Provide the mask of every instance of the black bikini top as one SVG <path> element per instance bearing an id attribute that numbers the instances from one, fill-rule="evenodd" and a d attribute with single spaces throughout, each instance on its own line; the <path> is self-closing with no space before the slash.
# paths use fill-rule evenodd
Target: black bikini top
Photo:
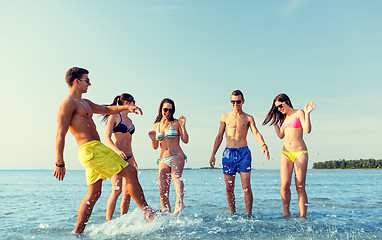
<path id="1" fill-rule="evenodd" d="M 135 132 L 135 128 L 134 124 L 129 128 L 128 124 L 126 122 L 122 121 L 122 117 L 120 113 L 119 114 L 119 115 L 121 119 L 120 123 L 115 127 L 113 129 L 113 133 L 118 132 L 125 133 L 129 132 L 131 135 Z"/>

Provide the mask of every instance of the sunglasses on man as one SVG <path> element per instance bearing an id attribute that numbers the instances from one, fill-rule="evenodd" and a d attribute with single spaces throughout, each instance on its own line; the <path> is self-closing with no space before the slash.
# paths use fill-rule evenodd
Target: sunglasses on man
<path id="1" fill-rule="evenodd" d="M 90 79 L 88 78 L 84 79 L 77 79 L 80 81 L 86 81 L 87 84 L 90 84 Z"/>
<path id="2" fill-rule="evenodd" d="M 235 102 L 237 104 L 241 104 L 242 102 L 242 100 L 231 100 L 231 102 L 234 106 Z"/>

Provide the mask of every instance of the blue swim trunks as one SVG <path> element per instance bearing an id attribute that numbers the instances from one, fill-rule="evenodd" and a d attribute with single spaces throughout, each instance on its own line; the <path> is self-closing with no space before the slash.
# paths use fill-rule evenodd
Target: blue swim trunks
<path id="1" fill-rule="evenodd" d="M 251 153 L 247 145 L 246 147 L 238 148 L 225 148 L 224 152 L 223 153 L 222 163 L 223 167 L 223 173 L 229 175 L 233 175 L 237 173 L 235 172 L 250 172 L 251 170 Z"/>

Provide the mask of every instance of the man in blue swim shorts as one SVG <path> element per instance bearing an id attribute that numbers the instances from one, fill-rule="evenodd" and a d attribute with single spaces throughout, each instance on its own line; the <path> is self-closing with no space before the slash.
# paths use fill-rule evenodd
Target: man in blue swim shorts
<path id="1" fill-rule="evenodd" d="M 250 183 L 251 167 L 251 153 L 247 145 L 247 137 L 248 129 L 250 128 L 256 140 L 262 147 L 262 151 L 268 160 L 270 159 L 268 148 L 262 136 L 257 129 L 255 123 L 254 118 L 250 115 L 243 112 L 242 107 L 244 100 L 243 93 L 239 90 L 234 90 L 231 95 L 231 102 L 233 107 L 233 111 L 222 115 L 218 133 L 214 143 L 212 154 L 210 160 L 210 166 L 214 168 L 216 159 L 215 156 L 222 141 L 225 133 L 226 139 L 226 147 L 223 153 L 222 162 L 226 188 L 227 199 L 230 211 L 232 214 L 236 214 L 234 189 L 236 173 L 238 172 L 240 175 L 244 193 L 244 197 L 246 208 L 246 213 L 248 217 L 252 215 L 252 211 L 253 197 Z"/>
<path id="2" fill-rule="evenodd" d="M 69 88 L 69 95 L 62 103 L 59 110 L 57 120 L 58 126 L 56 140 L 56 159 L 54 175 L 59 181 L 63 181 L 66 171 L 63 155 L 65 143 L 65 138 L 68 130 L 72 133 L 79 146 L 79 158 L 86 171 L 86 177 L 88 188 L 88 193 L 81 203 L 78 212 L 77 224 L 74 233 L 78 234 L 82 234 L 89 219 L 94 206 L 101 194 L 103 180 L 117 174 L 126 178 L 125 190 L 130 194 L 144 214 L 146 221 L 151 221 L 154 217 L 154 213 L 145 200 L 144 194 L 138 179 L 136 169 L 125 161 L 113 151 L 101 143 L 95 124 L 92 118 L 93 113 L 112 115 L 127 110 L 136 113 L 142 114 L 141 109 L 136 106 L 127 105 L 119 106 L 105 106 L 96 104 L 87 99 L 82 99 L 82 94 L 87 92 L 88 87 L 91 85 L 87 70 L 82 68 L 74 67 L 68 70 L 65 78 Z"/>

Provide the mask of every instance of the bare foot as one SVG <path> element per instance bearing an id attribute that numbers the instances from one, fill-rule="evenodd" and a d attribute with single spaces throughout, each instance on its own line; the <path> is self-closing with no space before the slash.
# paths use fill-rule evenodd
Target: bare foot
<path id="1" fill-rule="evenodd" d="M 156 215 L 157 215 L 158 211 L 155 211 L 149 207 L 145 207 L 147 208 L 143 209 L 144 218 L 146 222 L 150 222 L 155 219 Z"/>
<path id="2" fill-rule="evenodd" d="M 185 207 L 184 204 L 177 204 L 175 207 L 173 215 L 174 216 L 178 215 Z"/>
<path id="3" fill-rule="evenodd" d="M 291 216 L 291 213 L 289 212 L 285 214 L 284 212 L 283 218 L 287 218 Z"/>
<path id="4" fill-rule="evenodd" d="M 300 220 L 307 220 L 307 217 L 306 216 L 302 217 L 303 216 L 299 217 L 302 219 Z"/>

